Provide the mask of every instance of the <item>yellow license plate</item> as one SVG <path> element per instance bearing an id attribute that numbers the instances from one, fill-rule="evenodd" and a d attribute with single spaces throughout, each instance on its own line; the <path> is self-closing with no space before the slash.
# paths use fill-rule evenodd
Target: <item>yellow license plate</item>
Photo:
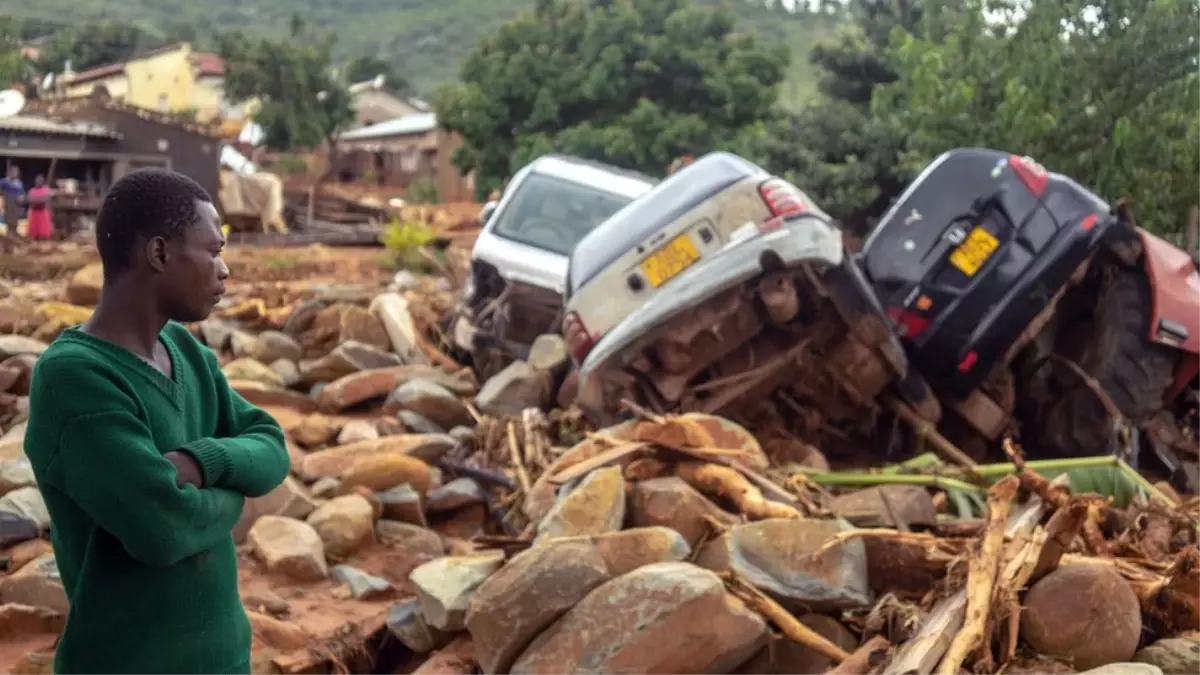
<path id="1" fill-rule="evenodd" d="M 700 255 L 695 245 L 687 234 L 682 234 L 655 252 L 651 256 L 641 263 L 641 267 L 650 284 L 656 288 L 676 276 L 699 259 Z"/>
<path id="2" fill-rule="evenodd" d="M 999 242 L 997 238 L 989 232 L 981 227 L 977 226 L 950 256 L 950 263 L 969 277 L 975 275 L 981 267 L 997 249 Z"/>

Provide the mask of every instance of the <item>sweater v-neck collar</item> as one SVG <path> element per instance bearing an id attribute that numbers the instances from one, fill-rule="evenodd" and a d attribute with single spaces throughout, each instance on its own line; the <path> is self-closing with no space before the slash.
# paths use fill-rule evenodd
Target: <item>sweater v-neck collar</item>
<path id="1" fill-rule="evenodd" d="M 84 344 L 107 356 L 127 370 L 137 374 L 160 390 L 168 400 L 172 402 L 177 409 L 182 410 L 184 405 L 184 388 L 181 382 L 181 369 L 183 362 L 175 344 L 168 335 L 165 326 L 157 338 L 165 347 L 171 362 L 171 373 L 169 377 L 156 367 L 123 347 L 104 339 L 84 332 L 79 325 L 64 330 L 59 338 Z"/>

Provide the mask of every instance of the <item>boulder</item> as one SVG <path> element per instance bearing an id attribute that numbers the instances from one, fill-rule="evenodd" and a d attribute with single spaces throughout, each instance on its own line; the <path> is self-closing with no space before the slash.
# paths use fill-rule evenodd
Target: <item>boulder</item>
<path id="1" fill-rule="evenodd" d="M 584 537 L 568 537 L 550 540 L 537 545 L 544 546 L 563 544 L 586 543 L 594 547 L 610 575 L 614 577 L 622 575 L 644 566 L 657 563 L 686 561 L 691 554 L 691 549 L 678 532 L 665 527 L 643 527 Z"/>
<path id="2" fill-rule="evenodd" d="M 1137 662 L 1149 664 L 1159 667 L 1166 675 L 1189 675 L 1200 672 L 1200 634 L 1192 632 L 1188 637 L 1177 637 L 1160 639 L 1138 651 L 1132 659 Z"/>
<path id="3" fill-rule="evenodd" d="M 426 380 L 443 388 L 458 396 L 468 396 L 474 393 L 474 385 L 463 377 L 447 374 L 439 369 L 422 365 L 410 365 L 388 368 L 380 368 L 360 371 L 343 377 L 331 382 L 321 391 L 317 402 L 329 412 L 337 412 L 370 400 L 383 398 L 408 382 L 414 380 Z"/>
<path id="4" fill-rule="evenodd" d="M 405 483 L 377 493 L 383 508 L 383 516 L 389 519 L 417 526 L 423 528 L 428 525 L 424 512 L 421 495 L 416 492 L 411 486 Z"/>
<path id="5" fill-rule="evenodd" d="M 243 380 L 229 380 L 229 386 L 249 402 L 260 407 L 266 407 L 289 408 L 300 413 L 314 413 L 317 407 L 315 401 L 306 395 L 279 387 L 263 383 Z"/>
<path id="6" fill-rule="evenodd" d="M 550 382 L 545 373 L 536 369 L 528 363 L 519 360 L 513 362 L 485 382 L 475 399 L 476 406 L 482 414 L 497 417 L 519 414 L 527 408 L 542 408 L 549 402 L 550 392 Z"/>
<path id="7" fill-rule="evenodd" d="M 537 635 L 580 601 L 593 589 L 611 578 L 604 561 L 591 544 L 585 542 L 567 543 L 554 542 L 521 552 L 480 585 L 471 597 L 464 623 L 473 640 L 480 665 L 485 673 L 504 673 Z"/>
<path id="8" fill-rule="evenodd" d="M 314 413 L 304 418 L 299 425 L 290 430 L 293 438 L 302 446 L 309 448 L 327 445 L 337 437 L 341 427 L 341 422 L 320 413 Z"/>
<path id="9" fill-rule="evenodd" d="M 66 291 L 67 301 L 73 304 L 94 306 L 98 304 L 103 286 L 103 269 L 101 263 L 91 263 L 77 270 L 69 280 Z"/>
<path id="10" fill-rule="evenodd" d="M 401 549 L 431 558 L 437 558 L 445 554 L 445 546 L 440 536 L 435 532 L 411 523 L 389 520 L 380 520 L 376 525 L 376 532 L 379 542 L 391 548 Z"/>
<path id="11" fill-rule="evenodd" d="M 51 523 L 50 516 L 41 493 L 35 486 L 19 487 L 0 497 L 0 512 L 6 512 L 18 515 L 33 523 L 42 531 L 48 530 Z"/>
<path id="12" fill-rule="evenodd" d="M 308 385 L 324 382 L 330 382 L 354 373 L 365 370 L 389 368 L 401 365 L 400 359 L 390 352 L 356 341 L 346 341 L 339 344 L 326 355 L 317 359 L 303 360 L 298 364 L 302 383 Z"/>
<path id="13" fill-rule="evenodd" d="M 327 476 L 340 477 L 356 462 L 367 457 L 397 454 L 403 454 L 412 456 L 428 463 L 434 463 L 455 446 L 454 439 L 444 435 L 409 434 L 405 435 L 389 436 L 330 448 L 309 453 L 298 468 L 299 475 L 305 480 L 311 482 Z"/>
<path id="14" fill-rule="evenodd" d="M 649 565 L 601 584 L 537 637 L 515 662 L 510 673 L 728 673 L 744 662 L 762 646 L 769 635 L 764 620 L 726 592 L 722 581 L 713 573 L 688 564 L 675 562 Z"/>
<path id="15" fill-rule="evenodd" d="M 210 317 L 199 324 L 201 336 L 205 344 L 213 350 L 219 353 L 230 347 L 232 337 L 237 329 L 235 325 L 226 320 L 214 317 Z"/>
<path id="16" fill-rule="evenodd" d="M 463 630 L 470 597 L 481 584 L 504 563 L 504 553 L 499 551 L 488 551 L 476 555 L 445 557 L 426 563 L 412 571 L 409 578 L 414 585 L 423 618 L 429 626 L 443 631 L 452 632 Z"/>
<path id="17" fill-rule="evenodd" d="M 444 429 L 472 422 L 472 418 L 465 405 L 456 395 L 437 383 L 421 379 L 415 379 L 407 382 L 396 389 L 386 399 L 382 411 L 386 414 L 394 414 L 402 410 L 414 412 L 431 421 Z"/>
<path id="18" fill-rule="evenodd" d="M 261 363 L 269 364 L 281 359 L 293 361 L 299 361 L 303 356 L 303 350 L 294 338 L 282 332 L 269 330 L 259 334 L 249 351 L 249 356 Z"/>
<path id="19" fill-rule="evenodd" d="M 400 410 L 396 413 L 398 422 L 407 430 L 412 433 L 425 434 L 442 434 L 446 432 L 442 427 L 419 414 L 410 410 Z"/>
<path id="20" fill-rule="evenodd" d="M 804 645 L 784 638 L 765 647 L 737 670 L 738 675 L 774 675 L 782 673 L 793 673 L 797 674 L 826 672 L 836 664 L 829 658 Z M 819 614 L 806 614 L 798 618 L 800 622 L 850 654 L 859 646 L 856 638 L 845 626 L 831 617 Z"/>
<path id="21" fill-rule="evenodd" d="M 410 485 L 418 494 L 423 494 L 431 487 L 433 480 L 432 468 L 419 459 L 402 453 L 391 453 L 363 457 L 352 463 L 341 476 L 341 491 L 346 492 L 358 486 L 363 486 L 374 492 L 386 490 L 404 484 Z"/>
<path id="22" fill-rule="evenodd" d="M 483 489 L 474 479 L 464 477 L 456 479 L 429 492 L 426 499 L 426 511 L 430 514 L 437 514 L 451 512 L 470 505 L 483 504 L 485 500 L 485 494 Z"/>
<path id="23" fill-rule="evenodd" d="M 53 553 L 47 553 L 21 567 L 16 573 L 0 580 L 0 605 L 11 603 L 46 608 L 65 614 L 69 608 L 69 603 Z"/>
<path id="24" fill-rule="evenodd" d="M 339 342 L 354 341 L 368 345 L 375 348 L 387 351 L 393 349 L 388 333 L 380 319 L 365 308 L 354 306 L 349 306 L 341 313 L 339 335 Z"/>
<path id="25" fill-rule="evenodd" d="M 1035 583 L 1026 594 L 1021 619 L 1021 636 L 1040 653 L 1071 662 L 1077 669 L 1088 669 L 1111 663 L 1128 661 L 1133 657 L 1141 635 L 1142 620 L 1139 602 L 1132 588 L 1111 566 L 1099 564 L 1070 564 L 1059 567 Z"/>
<path id="26" fill-rule="evenodd" d="M 450 635 L 428 626 L 421 615 L 419 601 L 416 597 L 399 602 L 390 609 L 386 618 L 386 624 L 391 634 L 398 638 L 404 645 L 417 654 L 427 654 L 447 644 L 452 639 Z"/>
<path id="27" fill-rule="evenodd" d="M 819 556 L 811 556 L 832 537 L 854 527 L 842 520 L 792 519 L 781 518 L 763 520 L 732 527 L 703 547 L 696 561 L 699 566 L 718 572 L 734 569 L 745 579 L 792 610 L 833 611 L 865 607 L 870 601 L 865 547 L 861 539 L 845 541 L 825 551 Z"/>
<path id="28" fill-rule="evenodd" d="M 269 364 L 270 369 L 279 375 L 284 387 L 292 387 L 300 384 L 300 375 L 296 362 L 286 359 L 279 359 Z"/>
<path id="29" fill-rule="evenodd" d="M 1137 662 L 1114 662 L 1079 672 L 1079 675 L 1164 675 L 1163 669 L 1150 664 Z"/>
<path id="30" fill-rule="evenodd" d="M 0 605 L 0 634 L 10 640 L 15 640 L 25 636 L 41 634 L 60 634 L 65 626 L 66 614 L 44 607 L 37 607 L 15 603 Z"/>
<path id="31" fill-rule="evenodd" d="M 48 345 L 42 341 L 20 335 L 0 335 L 0 360 L 6 360 L 14 356 L 25 354 L 30 354 L 39 355 L 43 353 Z"/>
<path id="32" fill-rule="evenodd" d="M 370 502 L 363 496 L 356 493 L 337 497 L 321 505 L 307 517 L 307 521 L 317 533 L 323 543 L 326 554 L 332 558 L 347 558 L 367 544 L 374 540 L 374 530 L 375 512 Z"/>
<path id="33" fill-rule="evenodd" d="M 583 477 L 572 487 L 565 485 L 560 489 L 560 495 L 551 510 L 538 526 L 538 539 L 601 534 L 618 530 L 622 527 L 625 514 L 625 484 L 620 467 L 614 466 L 595 470 Z"/>
<path id="34" fill-rule="evenodd" d="M 883 485 L 855 491 L 840 495 L 831 502 L 829 508 L 833 513 L 859 527 L 870 528 L 899 526 L 892 519 L 892 514 L 905 525 L 933 526 L 937 521 L 937 510 L 929 493 L 922 486 L 904 485 Z"/>
<path id="35" fill-rule="evenodd" d="M 0 460 L 0 497 L 20 488 L 36 486 L 36 482 L 31 463 L 24 457 L 10 460 Z"/>
<path id="36" fill-rule="evenodd" d="M 679 477 L 671 476 L 642 481 L 633 485 L 630 503 L 630 524 L 637 527 L 664 526 L 679 532 L 690 546 L 696 546 L 710 534 L 711 527 L 705 517 L 710 517 L 723 525 L 730 526 L 739 522 L 738 518 L 717 506 Z"/>
<path id="37" fill-rule="evenodd" d="M 249 358 L 239 358 L 225 365 L 222 370 L 228 380 L 248 381 L 278 388 L 284 388 L 284 382 L 278 374 L 262 362 Z"/>
<path id="38" fill-rule="evenodd" d="M 339 433 L 336 440 L 338 445 L 342 445 L 364 441 L 377 439 L 380 435 L 375 426 L 369 422 L 362 420 L 352 420 L 345 425 Z"/>
<path id="39" fill-rule="evenodd" d="M 347 585 L 353 598 L 357 600 L 367 600 L 387 593 L 392 590 L 392 586 L 387 580 L 377 576 L 369 574 L 349 565 L 335 565 L 331 570 L 331 575 L 334 580 Z"/>
<path id="40" fill-rule="evenodd" d="M 0 511 L 0 549 L 5 549 L 35 538 L 39 535 L 38 525 L 31 520 L 18 514 Z"/>
<path id="41" fill-rule="evenodd" d="M 247 539 L 256 556 L 263 561 L 268 572 L 284 575 L 301 582 L 322 580 L 328 576 L 322 539 L 315 529 L 305 522 L 291 518 L 267 515 L 259 518 L 250 529 Z"/>
<path id="42" fill-rule="evenodd" d="M 316 504 L 307 493 L 304 485 L 289 475 L 280 485 L 263 497 L 247 499 L 243 508 L 242 515 L 233 529 L 234 542 L 238 544 L 244 543 L 251 528 L 259 518 L 268 515 L 297 519 L 304 519 L 316 508 Z"/>
<path id="43" fill-rule="evenodd" d="M 396 293 L 384 293 L 374 298 L 368 309 L 381 320 L 391 343 L 393 351 L 406 363 L 425 363 L 425 358 L 419 348 L 417 328 L 409 309 L 407 299 Z"/>
<path id="44" fill-rule="evenodd" d="M 257 341 L 257 336 L 251 333 L 238 329 L 230 336 L 230 350 L 235 359 L 246 358 L 250 358 Z"/>

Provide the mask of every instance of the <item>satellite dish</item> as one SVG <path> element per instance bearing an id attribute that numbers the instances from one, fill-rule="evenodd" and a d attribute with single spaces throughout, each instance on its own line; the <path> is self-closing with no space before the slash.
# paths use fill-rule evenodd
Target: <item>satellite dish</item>
<path id="1" fill-rule="evenodd" d="M 41 86 L 42 91 L 49 90 L 53 86 L 55 77 L 54 73 L 48 72 L 43 79 Z"/>
<path id="2" fill-rule="evenodd" d="M 377 89 L 381 89 L 384 85 L 386 80 L 385 75 L 381 73 L 374 78 L 372 82 L 372 88 Z"/>
<path id="3" fill-rule="evenodd" d="M 17 115 L 23 108 L 25 104 L 25 97 L 21 92 L 14 89 L 0 91 L 0 118 L 5 118 Z"/>

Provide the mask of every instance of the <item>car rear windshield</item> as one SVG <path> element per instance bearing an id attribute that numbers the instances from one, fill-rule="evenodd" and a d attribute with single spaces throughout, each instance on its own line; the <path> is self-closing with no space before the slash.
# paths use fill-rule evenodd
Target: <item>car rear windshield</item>
<path id="1" fill-rule="evenodd" d="M 520 183 L 511 201 L 499 215 L 493 233 L 517 242 L 562 255 L 568 255 L 577 243 L 595 227 L 630 202 L 630 197 L 609 192 L 548 174 L 531 173 Z"/>
<path id="2" fill-rule="evenodd" d="M 657 185 L 636 201 L 614 215 L 573 251 L 569 267 L 568 290 L 572 291 L 581 287 L 627 252 L 710 197 L 729 186 L 745 178 L 763 172 L 761 168 L 735 155 L 719 152 L 704 156 Z"/>

